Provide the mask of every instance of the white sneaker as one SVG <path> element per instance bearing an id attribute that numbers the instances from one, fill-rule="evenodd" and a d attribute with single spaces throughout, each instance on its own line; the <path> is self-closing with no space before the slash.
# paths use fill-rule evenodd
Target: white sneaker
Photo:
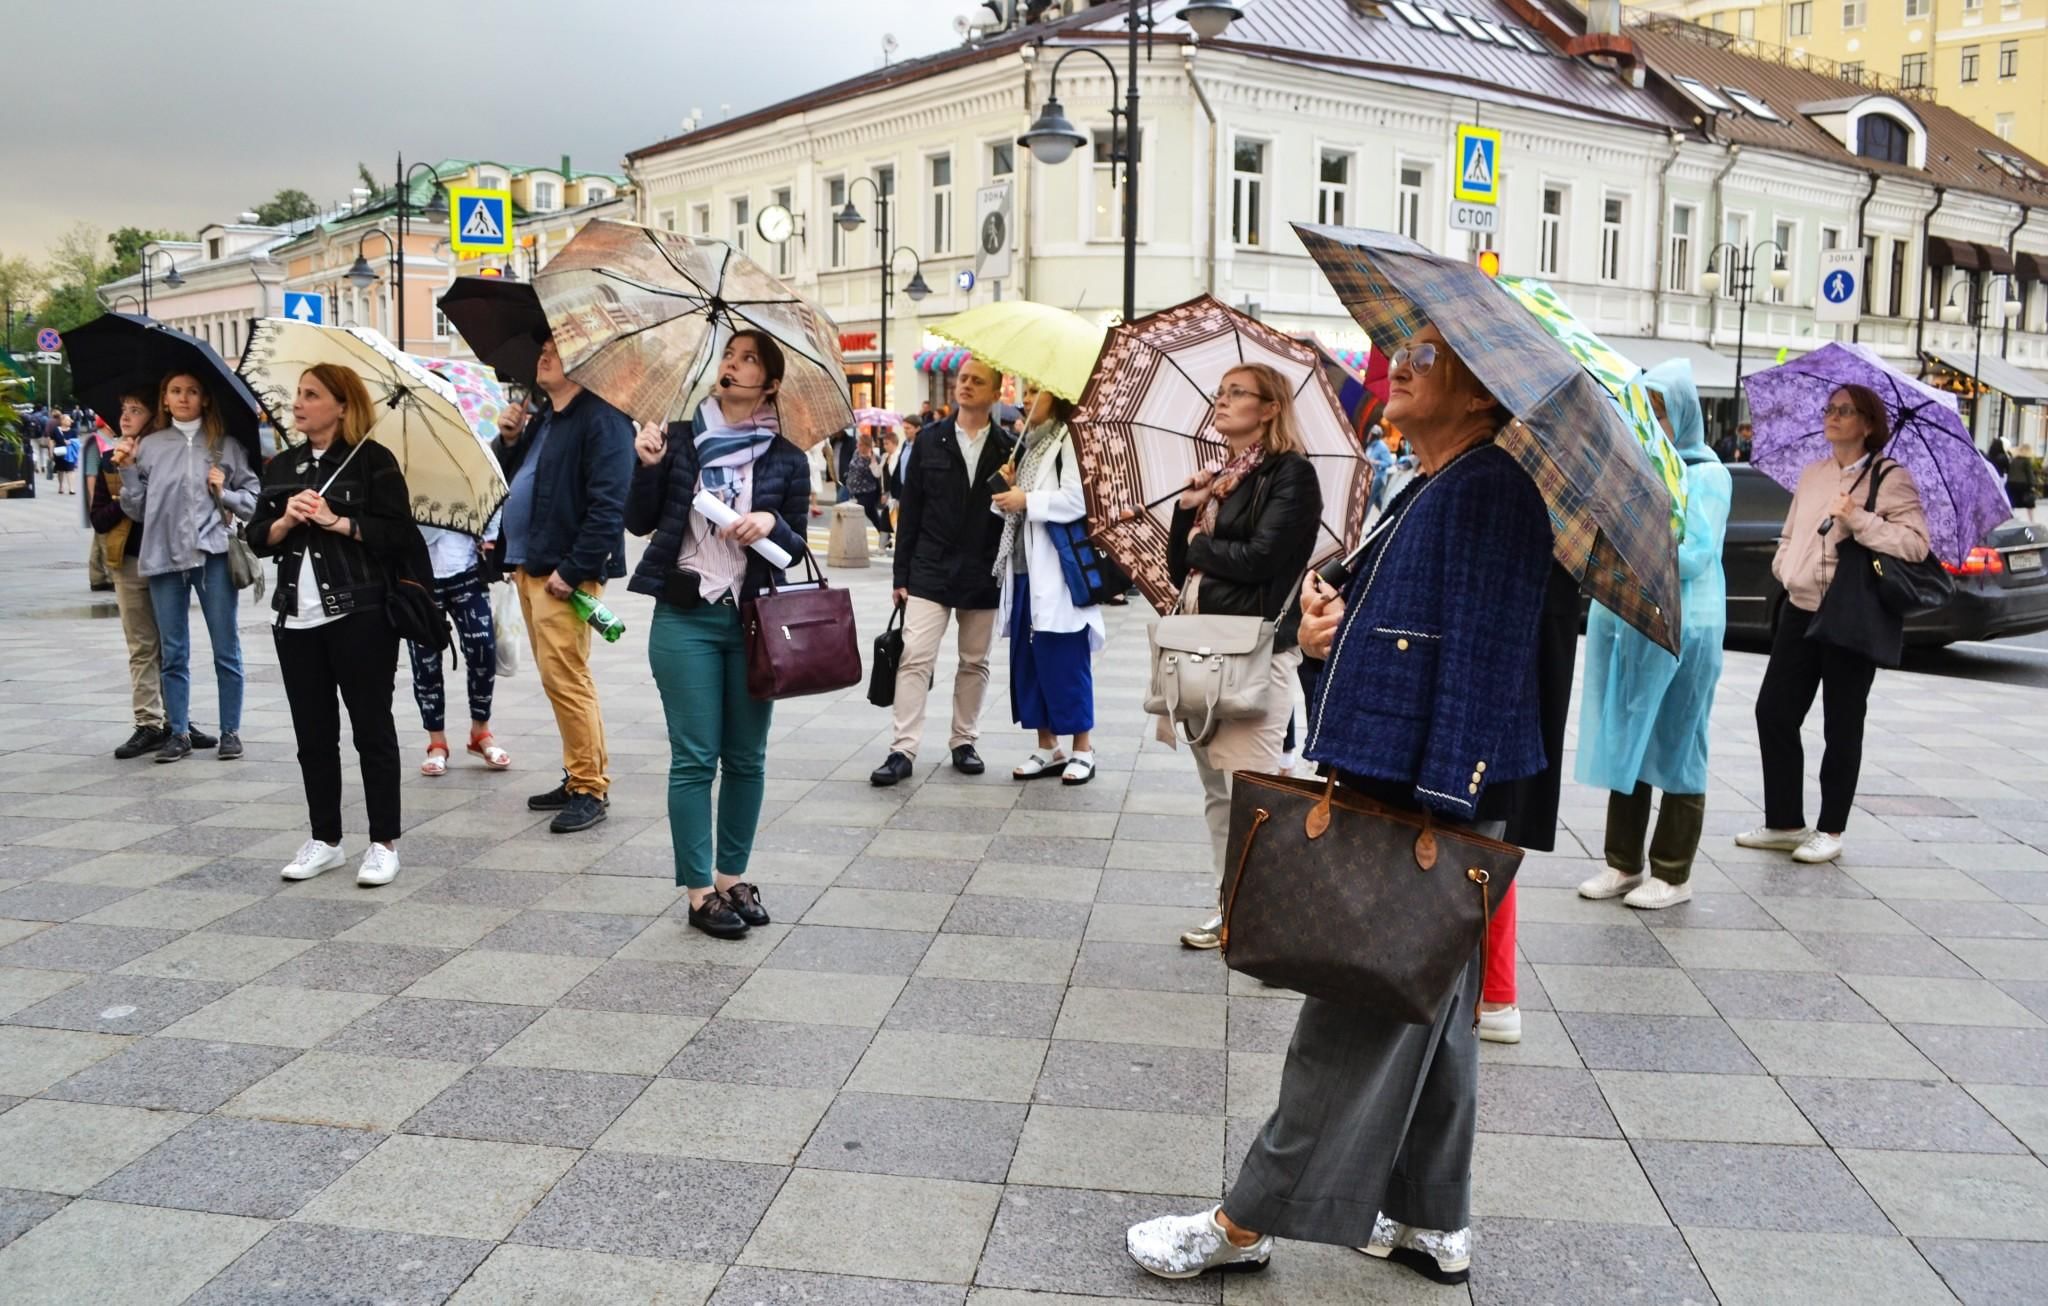
<path id="1" fill-rule="evenodd" d="M 1190 1280 L 1213 1269 L 1231 1271 L 1264 1270 L 1273 1247 L 1270 1234 L 1243 1248 L 1231 1244 L 1216 1217 L 1218 1207 L 1195 1215 L 1161 1217 L 1132 1226 L 1127 1232 L 1127 1252 L 1145 1271 L 1163 1279 Z"/>
<path id="2" fill-rule="evenodd" d="M 1297 765 L 1297 753 L 1292 750 L 1282 753 L 1278 767 L 1279 774 L 1292 775 Z"/>
<path id="3" fill-rule="evenodd" d="M 1626 874 L 1609 867 L 1581 883 L 1577 888 L 1578 896 L 1593 900 L 1603 900 L 1625 895 L 1644 882 L 1642 873 Z"/>
<path id="4" fill-rule="evenodd" d="M 1675 906 L 1692 900 L 1692 890 L 1689 883 L 1677 885 L 1653 878 L 1646 881 L 1626 895 L 1623 901 L 1629 907 L 1648 910 L 1656 910 Z"/>
<path id="5" fill-rule="evenodd" d="M 395 879 L 400 867 L 399 857 L 395 849 L 373 841 L 368 847 L 359 866 L 357 884 L 363 887 L 376 887 L 389 884 Z"/>
<path id="6" fill-rule="evenodd" d="M 1480 1012 L 1477 1035 L 1480 1040 L 1506 1044 L 1520 1043 L 1522 1035 L 1522 1025 L 1521 1014 L 1518 1007 L 1511 1006 L 1498 1010 Z"/>
<path id="7" fill-rule="evenodd" d="M 1735 836 L 1736 845 L 1743 848 L 1778 851 L 1793 851 L 1801 847 L 1813 832 L 1810 828 L 1779 830 L 1764 826 L 1760 826 Z"/>
<path id="8" fill-rule="evenodd" d="M 1221 913 L 1214 915 L 1198 926 L 1181 934 L 1180 941 L 1184 947 L 1201 950 L 1211 950 L 1220 948 L 1223 919 Z"/>
<path id="9" fill-rule="evenodd" d="M 1824 864 L 1835 861 L 1843 852 L 1843 842 L 1840 836 L 1814 831 L 1799 845 L 1792 855 L 1794 861 L 1804 864 Z"/>
<path id="10" fill-rule="evenodd" d="M 345 853 L 341 843 L 329 844 L 310 837 L 302 846 L 291 863 L 282 868 L 281 877 L 287 881 L 302 881 L 317 877 L 327 871 L 344 865 Z"/>

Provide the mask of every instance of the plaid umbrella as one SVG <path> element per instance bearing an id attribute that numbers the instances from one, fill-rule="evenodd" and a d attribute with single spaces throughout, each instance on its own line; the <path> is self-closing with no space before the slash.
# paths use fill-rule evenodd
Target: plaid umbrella
<path id="1" fill-rule="evenodd" d="M 1196 471 L 1219 464 L 1227 455 L 1225 442 L 1213 431 L 1214 395 L 1226 371 L 1245 361 L 1272 365 L 1293 385 L 1296 422 L 1320 479 L 1324 507 L 1314 566 L 1354 545 L 1364 520 L 1371 471 L 1328 382 L 1319 350 L 1251 319 L 1206 295 L 1112 329 L 1070 425 L 1083 475 L 1092 540 L 1125 570 L 1159 611 L 1170 609 L 1178 594 L 1165 564 L 1173 502 Z"/>
<path id="2" fill-rule="evenodd" d="M 1507 292 L 1469 263 L 1437 256 L 1410 239 L 1389 233 L 1295 223 L 1295 229 L 1339 296 L 1379 349 L 1391 353 L 1426 324 L 1435 326 L 1463 362 L 1515 417 L 1498 439 L 1535 482 L 1551 513 L 1554 557 L 1578 579 L 1587 593 L 1653 641 L 1675 652 L 1680 624 L 1676 542 L 1670 527 L 1670 496 L 1649 466 L 1611 397 L 1571 353 Z"/>
<path id="3" fill-rule="evenodd" d="M 724 243 L 617 221 L 592 220 L 543 269 L 534 284 L 569 376 L 642 423 L 691 420 L 717 387 L 719 359 L 730 336 L 744 329 L 759 329 L 778 342 L 788 365 L 775 400 L 781 435 L 805 450 L 854 423 L 836 329 L 830 319 L 773 276 Z"/>

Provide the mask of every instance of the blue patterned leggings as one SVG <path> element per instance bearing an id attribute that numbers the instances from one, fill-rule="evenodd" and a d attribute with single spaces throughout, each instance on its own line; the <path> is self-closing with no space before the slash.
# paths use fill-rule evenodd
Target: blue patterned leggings
<path id="1" fill-rule="evenodd" d="M 451 620 L 466 665 L 468 700 L 471 721 L 489 721 L 495 682 L 495 629 L 488 593 L 475 568 L 452 577 L 436 578 L 436 596 Z M 434 733 L 445 730 L 445 689 L 441 658 L 415 643 L 409 643 L 414 691 L 424 729 Z"/>

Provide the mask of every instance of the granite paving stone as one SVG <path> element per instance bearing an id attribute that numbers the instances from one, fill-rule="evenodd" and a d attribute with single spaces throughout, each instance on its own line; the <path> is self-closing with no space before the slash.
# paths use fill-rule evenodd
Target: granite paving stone
<path id="1" fill-rule="evenodd" d="M 271 1224 L 255 1219 L 117 1203 L 78 1200 L 41 1222 L 0 1251 L 0 1280 L 13 1300 L 38 1303 L 89 1302 L 96 1306 L 146 1306 L 150 1303 L 184 1302 L 265 1236 Z"/>
<path id="2" fill-rule="evenodd" d="M 16 1096 L 30 1096 L 43 1092 L 47 1087 L 122 1050 L 131 1041 L 123 1037 L 85 1032 L 24 1027 L 0 1026 L 0 1093 Z"/>
<path id="3" fill-rule="evenodd" d="M 898 928 L 865 928 L 828 924 L 800 924 L 790 931 L 763 963 L 768 968 L 850 974 L 908 976 L 916 970 L 930 944 L 928 935 Z M 806 921 L 818 919 L 815 909 Z"/>
<path id="4" fill-rule="evenodd" d="M 56 925 L 0 947 L 0 965 L 91 972 L 107 971 L 155 951 L 179 938 L 179 930 L 125 928 L 72 922 Z"/>
<path id="5" fill-rule="evenodd" d="M 1766 1076 L 1743 1076 L 1600 1069 L 1593 1075 L 1618 1125 L 1628 1137 L 1677 1140 L 1819 1145 L 1822 1139 L 1777 1081 Z M 1483 1074 L 1503 1067 L 1483 1067 Z"/>
<path id="6" fill-rule="evenodd" d="M 4 1247 L 66 1206 L 69 1200 L 61 1195 L 0 1187 L 0 1247 Z"/>
<path id="7" fill-rule="evenodd" d="M 1062 1007 L 1062 990 L 1057 985 L 928 978 L 910 978 L 882 1025 L 886 1029 L 975 1034 L 1009 1038 L 1042 1039 L 1051 1036 Z"/>
<path id="8" fill-rule="evenodd" d="M 310 1051 L 237 1094 L 219 1110 L 238 1116 L 390 1132 L 399 1128 L 405 1121 L 469 1069 L 461 1062 L 344 1054 Z"/>
<path id="9" fill-rule="evenodd" d="M 460 1002 L 395 996 L 333 1034 L 319 1045 L 326 1052 L 455 1061 L 482 1061 L 540 1016 L 544 1008 L 485 1002 Z"/>
<path id="10" fill-rule="evenodd" d="M 1999 1239 L 2037 1242 L 2048 1215 L 2048 1166 L 2035 1156 L 1880 1151 L 1839 1148 L 1842 1161 L 1900 1231 L 1910 1237 Z"/>
<path id="11" fill-rule="evenodd" d="M 671 1260 L 505 1243 L 498 1246 L 465 1282 L 450 1301 L 457 1306 L 548 1306 L 572 1300 L 658 1303 L 662 1306 L 701 1306 L 721 1279 L 720 1267 Z"/>
<path id="12" fill-rule="evenodd" d="M 1215 1277 L 1172 1282 L 1148 1275 L 1130 1261 L 1123 1239 L 1129 1225 L 1164 1214 L 1183 1212 L 1191 1203 L 1184 1197 L 1010 1184 L 1005 1187 L 973 1280 L 978 1286 L 1149 1301 L 1216 1303 L 1222 1301 L 1222 1283 Z M 1047 1256 L 1047 1248 L 1059 1248 L 1059 1256 Z"/>
<path id="13" fill-rule="evenodd" d="M 631 959 L 615 959 L 601 964 L 559 1000 L 563 1006 L 659 1015 L 708 1017 L 716 1014 L 751 973 L 740 967 Z"/>
<path id="14" fill-rule="evenodd" d="M 607 1128 L 594 1145 L 597 1150 L 787 1165 L 794 1161 L 834 1098 L 833 1090 L 755 1085 L 743 1093 L 716 1082 L 664 1078 L 656 1080 Z"/>
<path id="15" fill-rule="evenodd" d="M 971 1282 L 1003 1190 L 998 1186 L 936 1179 L 798 1169 L 792 1171 L 738 1258 L 741 1264 L 784 1269 L 964 1284 Z M 887 1221 L 897 1235 L 885 1241 L 865 1236 L 880 1221 Z"/>
<path id="16" fill-rule="evenodd" d="M 457 954 L 455 949 L 366 943 L 349 940 L 329 940 L 317 944 L 251 981 L 259 985 L 384 994 L 398 993 Z"/>
<path id="17" fill-rule="evenodd" d="M 848 1090 L 1028 1103 L 1045 1061 L 1048 1044 L 1044 1041 L 916 1031 L 878 1031 L 845 1086 Z"/>
<path id="18" fill-rule="evenodd" d="M 588 1148 L 647 1085 L 647 1077 L 487 1065 L 474 1068 L 405 1122 L 405 1132 L 449 1137 Z"/>
<path id="19" fill-rule="evenodd" d="M 1578 1069 L 1489 1064 L 1480 1068 L 1478 1128 L 1484 1132 L 1618 1139 L 1623 1133 L 1603 1096 L 1601 1083 L 1589 1071 Z"/>
<path id="20" fill-rule="evenodd" d="M 1901 1025 L 1897 1027 L 1924 1054 L 1954 1080 L 1977 1083 L 2048 1085 L 2048 1029 L 2015 1030 L 1946 1024 L 1936 1025 Z"/>
<path id="21" fill-rule="evenodd" d="M 1893 1226 L 1838 1158 L 1825 1148 L 1743 1144 L 1646 1140 L 1635 1143 L 1635 1151 L 1666 1210 L 1678 1226 L 1811 1232 L 1888 1234 Z"/>
<path id="22" fill-rule="evenodd" d="M 157 1037 L 137 1040 L 111 1056 L 70 1076 L 45 1091 L 50 1098 L 170 1111 L 205 1113 L 215 1110 L 233 1096 L 301 1055 L 298 1050 L 248 1044 Z"/>
<path id="23" fill-rule="evenodd" d="M 622 1153 L 590 1152 L 583 1156 L 510 1235 L 513 1243 L 725 1264 L 733 1262 L 784 1182 L 785 1167 Z"/>
<path id="24" fill-rule="evenodd" d="M 839 1170 L 1000 1184 L 1011 1170 L 1028 1109 L 1021 1104 L 903 1095 L 848 1092 L 840 1094 L 817 1124 L 797 1164 L 814 1169 Z"/>
<path id="25" fill-rule="evenodd" d="M 1952 1083 L 1933 1081 L 1786 1077 L 1779 1082 L 1831 1147 L 1957 1153 L 2022 1153 L 2027 1149 L 1968 1093 Z"/>
<path id="26" fill-rule="evenodd" d="M 188 980 L 214 980 L 245 984 L 315 946 L 316 940 L 191 932 L 119 967 L 118 973 Z"/>
<path id="27" fill-rule="evenodd" d="M 336 901 L 304 895 L 279 894 L 220 918 L 203 928 L 206 932 L 306 939 L 330 939 L 374 914 L 379 908 L 365 902 Z"/>
<path id="28" fill-rule="evenodd" d="M 872 1032 L 860 1028 L 716 1018 L 708 1022 L 661 1072 L 662 1076 L 736 1084 L 759 1084 L 836 1089 L 845 1082 L 873 1038 Z"/>
<path id="29" fill-rule="evenodd" d="M 759 969 L 736 989 L 720 1010 L 720 1015 L 737 1019 L 857 1026 L 871 1029 L 879 1026 L 903 988 L 905 980 L 899 976 L 764 969 Z"/>
<path id="30" fill-rule="evenodd" d="M 1487 1306 L 1540 1302 L 1570 1302 L 1578 1306 L 1614 1306 L 1645 1301 L 1671 1303 L 1675 1306 L 1703 1306 L 1715 1300 L 1684 1236 L 1674 1229 L 1542 1219 L 1491 1217 L 1474 1221 L 1474 1241 L 1490 1250 L 1474 1262 L 1470 1287 L 1471 1301 Z M 1416 1301 L 1435 1300 L 1425 1285 L 1417 1288 Z"/>
<path id="31" fill-rule="evenodd" d="M 967 1293 L 963 1286 L 911 1281 L 735 1266 L 724 1275 L 708 1306 L 864 1306 L 961 1306 Z"/>
<path id="32" fill-rule="evenodd" d="M 195 1117 L 186 1113 L 144 1110 L 130 1107 L 48 1100 L 29 1100 L 0 1115 L 0 1186 L 79 1195 L 193 1122 Z"/>
<path id="33" fill-rule="evenodd" d="M 1713 1016 L 1651 1015 L 1615 1015 L 1566 1011 L 1559 1016 L 1587 1067 L 1603 1069 L 1749 1074 L 1760 1073 L 1762 1068 L 1727 1023 Z"/>
<path id="34" fill-rule="evenodd" d="M 492 1249 L 490 1242 L 346 1228 L 297 1222 L 277 1226 L 228 1269 L 187 1300 L 191 1306 L 240 1306 L 247 1302 L 337 1301 L 374 1301 L 391 1306 L 425 1306 L 445 1300 Z"/>
<path id="35" fill-rule="evenodd" d="M 506 1236 L 580 1156 L 573 1149 L 409 1135 L 367 1136 L 364 1159 L 329 1184 L 299 1214 L 298 1219 L 325 1224 L 439 1236 L 499 1240 Z"/>
<path id="36" fill-rule="evenodd" d="M 1723 1306 L 1758 1306 L 1789 1301 L 1825 1306 L 1861 1306 L 1878 1301 L 1906 1306 L 1934 1306 L 1956 1300 L 1912 1243 L 1902 1237 L 1844 1233 L 1807 1233 L 1742 1229 L 1688 1228 L 1685 1239 Z"/>
<path id="37" fill-rule="evenodd" d="M 167 1027 L 164 1033 L 177 1037 L 307 1048 L 315 1046 L 386 1000 L 381 995 L 333 992 L 321 990 L 249 986 L 234 991 Z"/>
<path id="38" fill-rule="evenodd" d="M 1742 1019 L 1729 1024 L 1768 1071 L 1774 1075 L 1922 1079 L 1940 1079 L 1938 1069 L 1891 1026 L 1877 1024 Z"/>
<path id="39" fill-rule="evenodd" d="M 1998 1242 L 1964 1239 L 1915 1238 L 1914 1246 L 1945 1282 L 1947 1288 L 1966 1306 L 1990 1306 L 2027 1300 L 2036 1295 L 2048 1271 L 2048 1244 L 2037 1242 Z"/>
<path id="40" fill-rule="evenodd" d="M 1185 1194 L 1199 1198 L 1221 1196 L 1224 1179 L 1221 1162 L 1224 1140 L 1223 1122 L 1211 1117 L 1172 1113 L 1055 1106 L 1042 1103 L 1032 1107 L 1008 1172 L 1011 1182 L 1043 1186 Z"/>
<path id="41" fill-rule="evenodd" d="M 311 1197 L 373 1151 L 383 1136 L 364 1131 L 214 1116 L 198 1120 L 90 1190 L 92 1198 L 279 1220 L 297 1212 Z"/>
<path id="42" fill-rule="evenodd" d="M 1060 1105 L 1209 1114 L 1224 1111 L 1227 1063 L 1223 1052 L 1200 1049 L 1055 1040 L 1050 1046 L 1037 1082 L 1035 1101 Z"/>
<path id="43" fill-rule="evenodd" d="M 136 975 L 100 974 L 5 1018 L 14 1024 L 109 1034 L 150 1034 L 233 991 L 234 985 L 222 982 L 188 981 Z"/>
<path id="44" fill-rule="evenodd" d="M 555 1003 L 597 968 L 600 960 L 589 956 L 568 956 L 523 952 L 484 951 L 462 952 L 402 991 L 407 997 L 546 1006 Z"/>

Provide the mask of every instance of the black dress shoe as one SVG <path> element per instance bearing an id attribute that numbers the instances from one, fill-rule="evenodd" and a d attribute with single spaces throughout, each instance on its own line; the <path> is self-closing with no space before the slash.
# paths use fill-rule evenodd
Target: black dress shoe
<path id="1" fill-rule="evenodd" d="M 194 750 L 211 750 L 218 746 L 219 740 L 216 736 L 207 733 L 194 726 L 190 731 L 191 744 Z"/>
<path id="2" fill-rule="evenodd" d="M 568 805 L 570 794 L 565 781 L 549 791 L 532 796 L 527 801 L 528 810 L 539 811 L 559 811 Z"/>
<path id="3" fill-rule="evenodd" d="M 911 758 L 899 752 L 891 752 L 882 765 L 870 774 L 871 785 L 878 787 L 888 787 L 911 777 L 914 769 Z"/>
<path id="4" fill-rule="evenodd" d="M 559 834 L 581 832 L 607 819 L 606 804 L 596 796 L 573 791 L 550 824 L 550 831 Z"/>
<path id="5" fill-rule="evenodd" d="M 955 747 L 952 751 L 952 765 L 958 771 L 967 775 L 979 775 L 984 773 L 986 769 L 985 764 L 972 744 Z"/>
<path id="6" fill-rule="evenodd" d="M 130 760 L 154 751 L 161 747 L 169 732 L 165 727 L 137 726 L 127 741 L 114 751 L 114 756 L 120 760 Z"/>
<path id="7" fill-rule="evenodd" d="M 734 912 L 750 927 L 764 927 L 772 922 L 755 886 L 743 881 L 730 886 L 722 891 Z"/>
<path id="8" fill-rule="evenodd" d="M 737 939 L 746 936 L 750 928 L 747 920 L 736 911 L 732 902 L 721 892 L 715 890 L 699 905 L 688 908 L 688 924 L 718 939 Z"/>

